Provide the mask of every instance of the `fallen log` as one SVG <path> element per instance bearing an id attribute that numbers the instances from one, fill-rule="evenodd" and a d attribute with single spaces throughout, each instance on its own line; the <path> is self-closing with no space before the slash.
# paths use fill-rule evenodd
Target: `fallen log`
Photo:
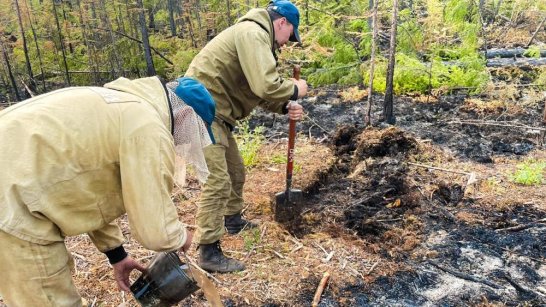
<path id="1" fill-rule="evenodd" d="M 486 55 L 487 59 L 498 58 L 506 58 L 523 57 L 524 55 L 528 50 L 529 49 L 523 48 L 510 48 L 506 49 L 500 48 L 494 48 L 486 50 Z M 546 50 L 540 50 L 540 56 L 542 57 L 546 57 Z"/>
<path id="2" fill-rule="evenodd" d="M 530 66 L 537 66 L 546 65 L 546 57 L 542 58 L 500 58 L 488 59 L 486 65 L 488 67 L 494 67 L 515 66 L 519 67 Z"/>

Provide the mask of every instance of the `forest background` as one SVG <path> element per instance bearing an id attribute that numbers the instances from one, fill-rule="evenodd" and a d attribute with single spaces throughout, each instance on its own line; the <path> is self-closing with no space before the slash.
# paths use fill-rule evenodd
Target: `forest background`
<path id="1" fill-rule="evenodd" d="M 524 57 L 540 57 L 545 37 L 546 1 L 522 0 L 423 0 L 377 1 L 376 38 L 374 42 L 372 15 L 374 7 L 374 0 L 295 0 L 301 12 L 301 30 L 304 46 L 287 46 L 281 54 L 281 62 L 286 69 L 289 64 L 297 63 L 303 66 L 303 76 L 313 86 L 329 84 L 354 85 L 370 85 L 370 69 L 374 70 L 374 91 L 385 92 L 386 86 L 393 8 L 397 6 L 396 28 L 396 65 L 392 85 L 395 94 L 422 93 L 441 93 L 463 88 L 473 93 L 484 92 L 494 75 L 487 68 L 488 63 L 486 51 L 492 46 L 506 48 L 523 47 Z M 0 0 L 0 102 L 7 104 L 65 86 L 100 85 L 119 77 L 137 78 L 157 74 L 169 80 L 183 75 L 192 59 L 207 42 L 253 7 L 265 7 L 268 0 L 135 0 L 106 1 L 102 0 Z M 525 83 L 542 87 L 546 85 L 546 70 L 537 66 L 526 76 Z M 372 50 L 378 51 L 371 66 Z"/>

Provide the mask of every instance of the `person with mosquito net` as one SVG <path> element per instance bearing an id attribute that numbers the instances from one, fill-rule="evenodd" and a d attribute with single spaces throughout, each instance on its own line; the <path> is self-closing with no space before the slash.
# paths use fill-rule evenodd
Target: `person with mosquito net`
<path id="1" fill-rule="evenodd" d="M 210 126 L 215 116 L 215 103 L 207 89 L 193 78 L 181 78 L 166 84 L 156 77 L 132 80 L 121 78 L 100 87 L 71 87 L 38 96 L 19 103 L 0 112 L 0 230 L 0 295 L 7 306 L 81 306 L 82 302 L 71 276 L 74 263 L 64 241 L 66 237 L 87 234 L 98 250 L 105 253 L 113 269 L 115 279 L 120 289 L 129 292 L 129 274 L 134 268 L 141 271 L 145 268 L 129 256 L 123 248 L 124 237 L 115 219 L 126 213 L 132 237 L 144 247 L 154 251 L 187 251 L 192 241 L 192 235 L 180 221 L 171 197 L 175 174 L 175 157 L 195 166 L 197 178 L 203 183 L 209 175 L 203 152 L 204 147 L 215 142 Z"/>

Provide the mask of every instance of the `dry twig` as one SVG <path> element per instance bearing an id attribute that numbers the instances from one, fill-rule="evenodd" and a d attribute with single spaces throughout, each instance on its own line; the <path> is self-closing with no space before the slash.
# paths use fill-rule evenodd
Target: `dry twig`
<path id="1" fill-rule="evenodd" d="M 330 274 L 328 271 L 324 273 L 319 285 L 316 290 L 312 304 L 313 307 L 317 307 L 319 302 L 320 302 L 320 298 L 323 292 L 325 287 L 328 282 L 330 275 Z"/>

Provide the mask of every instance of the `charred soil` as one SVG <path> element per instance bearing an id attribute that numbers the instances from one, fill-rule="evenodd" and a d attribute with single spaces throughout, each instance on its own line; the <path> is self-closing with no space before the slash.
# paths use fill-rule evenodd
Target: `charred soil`
<path id="1" fill-rule="evenodd" d="M 546 305 L 546 188 L 544 184 L 531 186 L 516 185 L 509 177 L 518 164 L 529 159 L 546 160 L 544 149 L 544 127 L 541 122 L 544 102 L 522 105 L 516 102 L 498 107 L 485 107 L 466 95 L 450 95 L 437 98 L 399 97 L 395 100 L 396 125 L 390 126 L 374 120 L 372 128 L 362 126 L 366 98 L 344 102 L 339 94 L 346 89 L 332 87 L 322 89 L 302 102 L 308 115 L 298 124 L 293 187 L 304 191 L 304 201 L 284 207 L 275 206 L 275 194 L 285 190 L 285 165 L 280 158 L 286 155 L 287 118 L 259 111 L 251 116 L 250 127 L 264 126 L 267 143 L 259 151 L 260 162 L 248 170 L 244 195 L 246 217 L 260 223 L 259 228 L 223 237 L 222 246 L 225 253 L 244 262 L 248 270 L 231 274 L 215 274 L 215 283 L 226 306 L 309 306 L 323 273 L 329 272 L 331 277 L 318 306 L 393 306 Z M 88 304 L 98 306 L 137 305 L 131 296 L 120 294 L 104 255 L 99 254 L 85 235 L 67 239 L 76 264 L 74 276 L 78 288 Z M 192 230 L 201 187 L 190 175 L 189 185 L 173 194 L 181 218 Z M 142 248 L 131 236 L 127 221 L 124 217 L 119 222 L 129 242 L 124 246 L 134 258 L 145 264 L 154 254 Z M 207 306 L 202 291 L 198 291 L 179 306 Z M 372 109 L 372 119 L 380 118 L 380 98 L 375 96 L 377 103 Z M 192 247 L 188 257 L 197 258 L 198 252 Z"/>

